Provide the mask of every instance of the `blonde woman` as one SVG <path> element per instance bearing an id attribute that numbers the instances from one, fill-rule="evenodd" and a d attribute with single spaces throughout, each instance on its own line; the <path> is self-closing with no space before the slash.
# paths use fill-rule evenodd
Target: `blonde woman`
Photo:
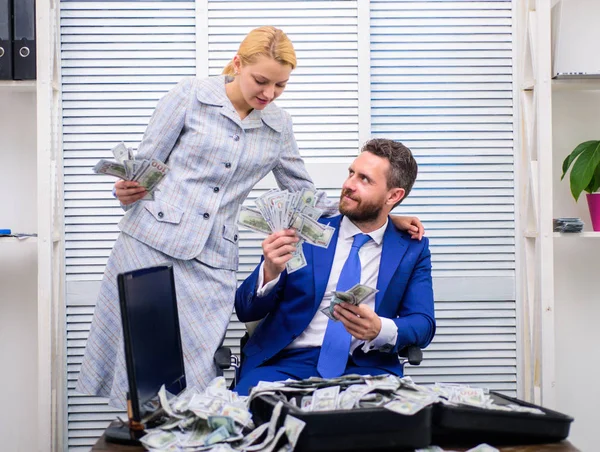
<path id="1" fill-rule="evenodd" d="M 298 152 L 290 115 L 272 102 L 284 92 L 291 73 L 296 66 L 296 58 L 292 43 L 282 31 L 273 27 L 261 27 L 250 32 L 221 76 L 202 79 L 190 77 L 183 80 L 159 101 L 138 149 L 138 158 L 155 158 L 168 163 L 170 170 L 152 201 L 137 202 L 147 194 L 136 182 L 118 181 L 113 191 L 127 212 L 119 224 L 120 233 L 107 264 L 100 290 L 77 386 L 78 392 L 110 398 L 111 406 L 125 407 L 127 384 L 116 274 L 171 261 L 174 269 L 187 385 L 203 387 L 217 374 L 212 358 L 224 335 L 231 315 L 236 287 L 236 272 L 238 265 L 238 233 L 236 218 L 238 208 L 258 181 L 272 171 L 280 188 L 292 191 L 315 187 Z M 419 239 L 423 233 L 421 223 L 414 217 L 395 217 L 394 224 Z M 319 192 L 317 205 L 328 215 L 337 214 L 337 202 L 327 199 L 325 193 Z"/>

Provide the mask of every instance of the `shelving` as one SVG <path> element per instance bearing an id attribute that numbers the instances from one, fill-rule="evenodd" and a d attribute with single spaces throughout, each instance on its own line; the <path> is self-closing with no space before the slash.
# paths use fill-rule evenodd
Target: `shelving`
<path id="1" fill-rule="evenodd" d="M 17 238 L 19 237 L 0 237 L 0 243 L 13 243 L 17 242 L 28 243 L 37 243 L 37 237 Z"/>
<path id="2" fill-rule="evenodd" d="M 0 92 L 6 91 L 17 92 L 35 92 L 37 85 L 36 81 L 22 81 L 4 80 L 0 80 Z"/>
<path id="3" fill-rule="evenodd" d="M 578 233 L 564 233 L 556 232 L 553 234 L 555 238 L 563 237 L 576 238 L 593 238 L 600 239 L 600 232 L 588 231 L 584 232 Z"/>
<path id="4" fill-rule="evenodd" d="M 600 78 L 591 78 L 587 79 L 581 78 L 575 79 L 558 79 L 552 80 L 552 91 L 600 91 Z"/>

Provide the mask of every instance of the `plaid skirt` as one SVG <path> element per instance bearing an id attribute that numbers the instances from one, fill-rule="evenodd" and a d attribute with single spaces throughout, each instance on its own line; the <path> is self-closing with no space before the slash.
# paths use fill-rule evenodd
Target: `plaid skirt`
<path id="1" fill-rule="evenodd" d="M 203 388 L 216 376 L 217 369 L 213 362 L 213 355 L 224 337 L 233 308 L 236 285 L 236 271 L 210 267 L 197 260 L 177 260 L 150 247 L 121 232 L 116 241 L 106 267 L 96 305 L 84 356 L 77 382 L 76 391 L 85 394 L 109 398 L 109 405 L 125 409 L 128 387 L 117 283 L 117 274 L 124 272 L 169 262 L 173 265 L 187 385 Z"/>

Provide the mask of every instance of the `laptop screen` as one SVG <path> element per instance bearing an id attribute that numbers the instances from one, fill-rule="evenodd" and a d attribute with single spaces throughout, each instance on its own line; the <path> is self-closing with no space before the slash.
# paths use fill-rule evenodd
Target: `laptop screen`
<path id="1" fill-rule="evenodd" d="M 126 362 L 133 419 L 139 422 L 158 408 L 157 394 L 161 386 L 165 384 L 167 391 L 173 394 L 178 394 L 186 387 L 183 357 L 180 334 L 173 270 L 171 264 L 127 272 L 118 275 L 119 294 L 123 326 Z"/>

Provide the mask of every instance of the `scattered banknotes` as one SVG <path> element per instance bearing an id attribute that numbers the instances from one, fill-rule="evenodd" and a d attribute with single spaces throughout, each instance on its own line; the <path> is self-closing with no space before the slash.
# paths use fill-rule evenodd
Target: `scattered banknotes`
<path id="1" fill-rule="evenodd" d="M 316 199 L 314 190 L 304 189 L 299 192 L 282 191 L 273 189 L 256 199 L 256 210 L 242 205 L 238 215 L 238 224 L 254 231 L 268 235 L 273 232 L 291 228 L 295 229 L 300 239 L 291 258 L 286 264 L 287 273 L 292 273 L 306 266 L 306 261 L 302 246 L 304 242 L 317 246 L 327 248 L 335 231 L 333 227 L 322 224 L 317 221 L 322 214 L 321 210 L 315 207 Z"/>
<path id="2" fill-rule="evenodd" d="M 126 147 L 123 142 L 111 149 L 116 161 L 102 159 L 94 166 L 93 171 L 98 174 L 104 174 L 116 177 L 125 180 L 138 182 L 141 186 L 145 187 L 148 193 L 142 200 L 153 200 L 155 192 L 159 184 L 169 171 L 169 167 L 164 163 L 156 159 L 135 159 L 132 149 Z"/>
<path id="3" fill-rule="evenodd" d="M 344 302 L 357 306 L 371 295 L 377 293 L 378 290 L 362 284 L 357 284 L 347 291 L 334 291 L 329 305 L 321 309 L 321 312 L 327 316 L 330 319 L 334 321 L 338 321 L 333 314 L 335 305 Z"/>
<path id="4" fill-rule="evenodd" d="M 230 451 L 251 451 L 272 452 L 284 442 L 291 446 L 285 449 L 292 452 L 306 423 L 282 411 L 283 401 L 271 413 L 271 420 L 256 428 L 252 421 L 252 415 L 248 409 L 248 397 L 243 397 L 227 389 L 225 377 L 216 377 L 203 392 L 190 386 L 175 398 L 167 393 L 164 386 L 159 390 L 159 401 L 164 413 L 158 424 L 146 429 L 145 434 L 140 440 L 146 449 L 156 452 L 178 452 L 211 451 L 215 452 Z"/>

